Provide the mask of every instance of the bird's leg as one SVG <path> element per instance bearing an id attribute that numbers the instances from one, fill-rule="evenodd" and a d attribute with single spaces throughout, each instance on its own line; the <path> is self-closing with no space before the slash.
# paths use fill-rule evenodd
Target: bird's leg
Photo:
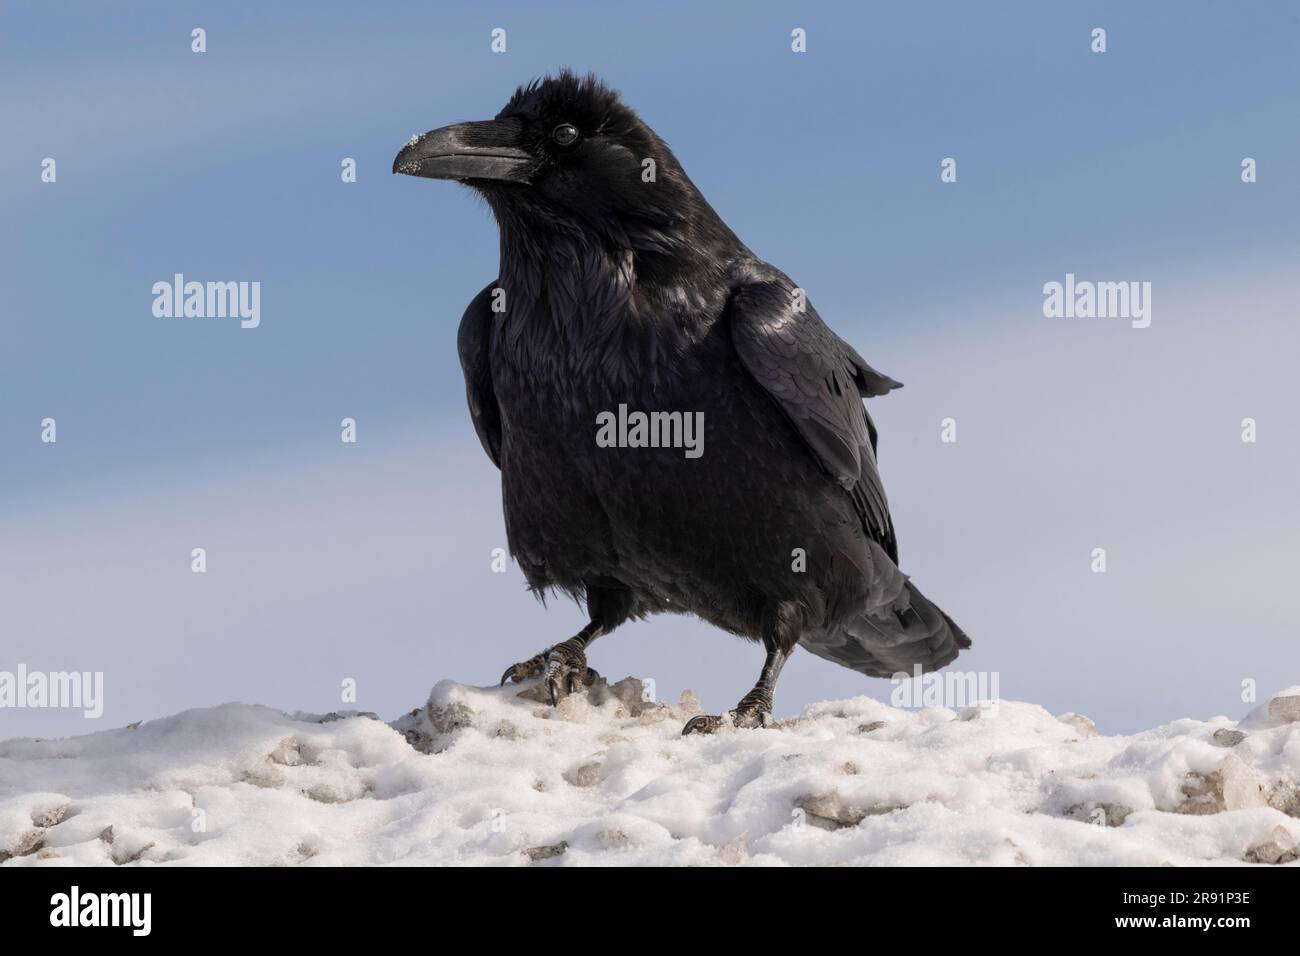
<path id="1" fill-rule="evenodd" d="M 776 683 L 782 669 L 798 641 L 800 630 L 800 613 L 796 604 L 789 602 L 779 605 L 763 629 L 763 640 L 766 651 L 766 658 L 757 683 L 741 700 L 729 716 L 736 727 L 748 728 L 766 726 L 770 720 Z M 716 715 L 701 715 L 693 718 L 683 728 L 682 734 L 713 733 L 722 726 L 724 718 Z"/>
<path id="2" fill-rule="evenodd" d="M 508 679 L 518 683 L 533 677 L 543 676 L 553 706 L 561 698 L 583 687 L 590 687 L 600 676 L 586 664 L 585 649 L 598 637 L 611 632 L 630 615 L 633 605 L 632 593 L 615 582 L 603 579 L 587 586 L 587 604 L 590 622 L 575 636 L 507 669 L 500 680 L 503 687 Z"/>
<path id="3" fill-rule="evenodd" d="M 544 676 L 552 704 L 556 704 L 560 698 L 578 690 L 579 686 L 591 686 L 600 676 L 586 664 L 585 650 L 587 645 L 603 633 L 602 626 L 593 620 L 573 637 L 549 648 L 527 660 L 513 665 L 505 671 L 501 679 L 502 686 L 509 680 L 518 683 L 537 676 Z"/>
<path id="4" fill-rule="evenodd" d="M 757 684 L 741 700 L 729 716 L 736 727 L 753 727 L 766 726 L 771 714 L 776 680 L 789 654 L 779 648 L 769 647 L 764 665 Z M 717 715 L 700 715 L 689 720 L 682 730 L 683 735 L 698 733 L 713 733 L 723 725 L 724 717 Z"/>

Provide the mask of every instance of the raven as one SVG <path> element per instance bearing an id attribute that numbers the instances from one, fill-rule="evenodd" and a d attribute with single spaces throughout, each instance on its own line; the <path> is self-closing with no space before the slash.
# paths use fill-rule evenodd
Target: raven
<path id="1" fill-rule="evenodd" d="M 877 431 L 862 402 L 901 385 L 875 369 L 825 324 L 793 281 L 747 249 L 703 198 L 666 144 L 602 81 L 565 71 L 519 88 L 495 119 L 447 126 L 415 137 L 394 158 L 393 173 L 461 182 L 485 197 L 501 236 L 498 275 L 468 304 L 457 337 L 471 418 L 484 450 L 500 471 L 508 546 L 534 592 L 564 592 L 586 604 L 589 622 L 577 635 L 507 669 L 501 683 L 543 677 L 552 701 L 596 680 L 586 661 L 586 646 L 625 621 L 661 612 L 691 613 L 731 633 L 763 643 L 767 655 L 758 682 L 729 715 L 738 727 L 768 724 L 778 674 L 796 646 L 866 675 L 883 677 L 942 668 L 971 642 L 900 570 L 895 534 L 876 460 Z M 680 448 L 682 421 L 702 421 L 707 438 L 691 456 Z M 700 715 L 682 733 L 716 731 L 724 718 Z M 617 412 L 620 427 L 603 433 Z"/>

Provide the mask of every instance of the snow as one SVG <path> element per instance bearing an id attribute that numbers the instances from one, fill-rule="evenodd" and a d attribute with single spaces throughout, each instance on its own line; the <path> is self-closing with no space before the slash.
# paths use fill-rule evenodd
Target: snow
<path id="1" fill-rule="evenodd" d="M 1037 705 L 1002 700 L 979 708 L 902 710 L 865 697 L 820 703 L 773 727 L 682 738 L 679 729 L 700 707 L 689 691 L 675 704 L 644 701 L 641 682 L 628 678 L 611 687 L 602 682 L 553 708 L 540 701 L 536 686 L 482 689 L 443 681 L 423 706 L 389 725 L 367 714 L 292 715 L 264 707 L 233 703 L 70 739 L 0 741 L 0 860 L 4 865 L 581 864 L 857 864 L 1148 865 L 1293 861 L 1300 836 L 1300 720 L 1293 719 L 1300 687 L 1261 704 L 1238 724 L 1225 717 L 1180 720 L 1131 736 L 1102 736 L 1082 714 L 1052 715 Z"/>

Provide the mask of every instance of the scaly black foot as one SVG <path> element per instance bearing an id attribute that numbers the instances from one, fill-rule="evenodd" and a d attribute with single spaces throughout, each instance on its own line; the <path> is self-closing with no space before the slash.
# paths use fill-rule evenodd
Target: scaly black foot
<path id="1" fill-rule="evenodd" d="M 767 654 L 758 682 L 730 713 L 731 722 L 739 728 L 767 727 L 770 723 L 775 685 L 786 660 L 799 639 L 800 609 L 795 602 L 785 602 L 774 607 L 765 618 L 763 629 L 763 639 Z M 683 728 L 682 735 L 715 733 L 723 724 L 723 716 L 702 715 L 691 719 Z"/>
<path id="2" fill-rule="evenodd" d="M 587 665 L 584 649 L 585 643 L 578 638 L 572 638 L 545 650 L 524 662 L 516 663 L 506 670 L 501 679 L 502 687 L 509 680 L 518 683 L 534 677 L 543 677 L 552 705 L 557 704 L 560 699 L 582 687 L 590 687 L 599 677 L 598 673 Z"/>
<path id="3" fill-rule="evenodd" d="M 736 728 L 753 728 L 770 726 L 772 703 L 763 696 L 752 691 L 727 715 Z M 724 724 L 724 717 L 716 715 L 701 715 L 693 718 L 687 722 L 682 731 L 682 735 L 715 733 Z"/>
<path id="4" fill-rule="evenodd" d="M 683 736 L 694 734 L 711 734 L 717 731 L 723 724 L 723 717 L 718 715 L 700 715 L 690 719 L 683 728 L 682 732 Z"/>

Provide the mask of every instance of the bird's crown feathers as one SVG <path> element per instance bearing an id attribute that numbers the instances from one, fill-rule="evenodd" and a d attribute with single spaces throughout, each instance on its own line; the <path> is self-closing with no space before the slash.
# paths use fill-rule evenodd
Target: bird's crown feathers
<path id="1" fill-rule="evenodd" d="M 554 75 L 542 77 L 520 86 L 499 114 L 497 118 L 518 117 L 530 120 L 552 120 L 572 123 L 591 133 L 599 132 L 616 135 L 630 131 L 641 125 L 635 113 L 623 103 L 618 92 L 608 86 L 592 73 L 582 76 L 567 68 Z"/>

